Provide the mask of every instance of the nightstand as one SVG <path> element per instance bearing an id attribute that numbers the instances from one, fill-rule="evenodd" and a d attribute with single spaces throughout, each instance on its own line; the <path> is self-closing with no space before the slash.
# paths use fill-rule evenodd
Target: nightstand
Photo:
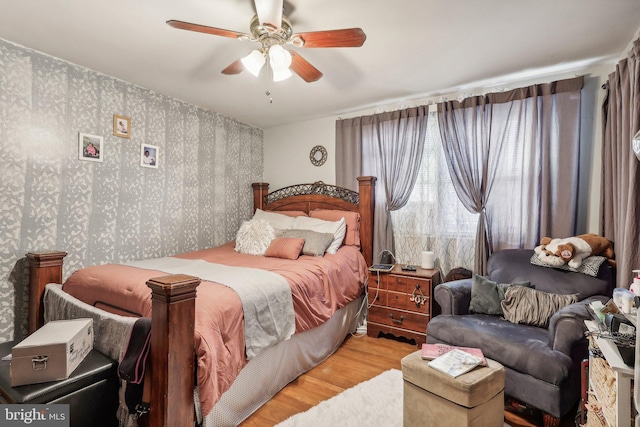
<path id="1" fill-rule="evenodd" d="M 387 273 L 369 272 L 368 293 L 369 308 L 367 324 L 367 336 L 377 337 L 382 333 L 413 340 L 419 346 L 426 341 L 426 331 L 429 320 L 440 312 L 439 306 L 432 299 L 433 289 L 440 281 L 440 271 L 436 269 L 424 269 L 417 267 L 416 271 L 402 271 L 402 265 L 396 265 L 392 271 Z"/>

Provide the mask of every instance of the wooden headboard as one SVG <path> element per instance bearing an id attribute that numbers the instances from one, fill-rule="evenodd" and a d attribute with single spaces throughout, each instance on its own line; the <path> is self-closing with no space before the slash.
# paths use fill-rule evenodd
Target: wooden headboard
<path id="1" fill-rule="evenodd" d="M 359 212 L 361 218 L 360 229 L 361 250 L 368 265 L 372 265 L 373 255 L 373 242 L 374 192 L 376 178 L 371 176 L 358 177 L 359 188 L 358 192 L 343 188 L 318 182 L 311 184 L 300 184 L 283 188 L 269 193 L 269 183 L 252 183 L 254 198 L 254 209 L 261 209 L 267 211 L 299 210 L 308 213 L 315 209 L 327 209 Z"/>

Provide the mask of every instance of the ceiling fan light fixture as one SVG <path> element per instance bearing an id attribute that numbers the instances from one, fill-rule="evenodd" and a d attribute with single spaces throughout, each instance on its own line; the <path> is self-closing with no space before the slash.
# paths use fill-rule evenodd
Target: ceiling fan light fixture
<path id="1" fill-rule="evenodd" d="M 269 48 L 269 57 L 271 68 L 275 71 L 285 70 L 289 68 L 292 61 L 292 57 L 290 52 L 286 50 L 280 45 L 274 45 Z"/>
<path id="2" fill-rule="evenodd" d="M 264 54 L 258 50 L 253 50 L 250 54 L 245 57 L 241 59 L 241 61 L 245 68 L 252 74 L 257 77 L 259 74 L 266 61 Z"/>
<path id="3" fill-rule="evenodd" d="M 273 81 L 276 82 L 288 79 L 290 77 L 293 75 L 291 71 L 287 68 L 279 70 L 277 70 L 273 69 Z"/>

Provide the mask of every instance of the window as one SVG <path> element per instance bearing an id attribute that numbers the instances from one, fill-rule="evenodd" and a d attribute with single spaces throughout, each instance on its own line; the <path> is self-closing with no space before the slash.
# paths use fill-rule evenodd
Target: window
<path id="1" fill-rule="evenodd" d="M 407 204 L 402 208 L 391 213 L 394 235 L 395 255 L 398 262 L 420 265 L 420 253 L 426 250 L 435 251 L 437 263 L 443 274 L 456 267 L 473 269 L 477 220 L 477 214 L 471 213 L 462 205 L 457 196 L 450 178 L 443 152 L 436 112 L 430 112 L 428 120 L 428 126 L 420 174 Z"/>

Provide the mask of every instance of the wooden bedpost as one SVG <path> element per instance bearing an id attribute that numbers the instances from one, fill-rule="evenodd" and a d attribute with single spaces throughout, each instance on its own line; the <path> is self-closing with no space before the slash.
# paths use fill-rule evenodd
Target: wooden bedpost
<path id="1" fill-rule="evenodd" d="M 360 230 L 361 247 L 363 251 L 363 255 L 368 266 L 371 266 L 373 262 L 373 241 L 375 186 L 376 177 L 370 176 L 362 176 L 357 178 L 359 183 L 359 207 L 361 219 Z"/>
<path id="2" fill-rule="evenodd" d="M 264 209 L 264 196 L 268 194 L 269 183 L 253 183 L 252 186 L 253 190 L 254 204 L 254 209 Z"/>
<path id="3" fill-rule="evenodd" d="M 186 275 L 172 275 L 150 279 L 146 284 L 152 291 L 151 359 L 149 374 L 151 378 L 149 427 L 181 426 L 194 426 L 194 402 L 193 398 L 195 359 L 194 338 L 196 289 L 200 282 L 198 278 Z"/>
<path id="4" fill-rule="evenodd" d="M 34 332 L 44 324 L 44 316 L 43 295 L 45 290 L 45 286 L 49 283 L 62 283 L 62 272 L 63 260 L 67 253 L 59 251 L 45 251 L 43 252 L 30 252 L 26 254 L 29 268 L 29 296 L 28 333 L 30 334 Z"/>

